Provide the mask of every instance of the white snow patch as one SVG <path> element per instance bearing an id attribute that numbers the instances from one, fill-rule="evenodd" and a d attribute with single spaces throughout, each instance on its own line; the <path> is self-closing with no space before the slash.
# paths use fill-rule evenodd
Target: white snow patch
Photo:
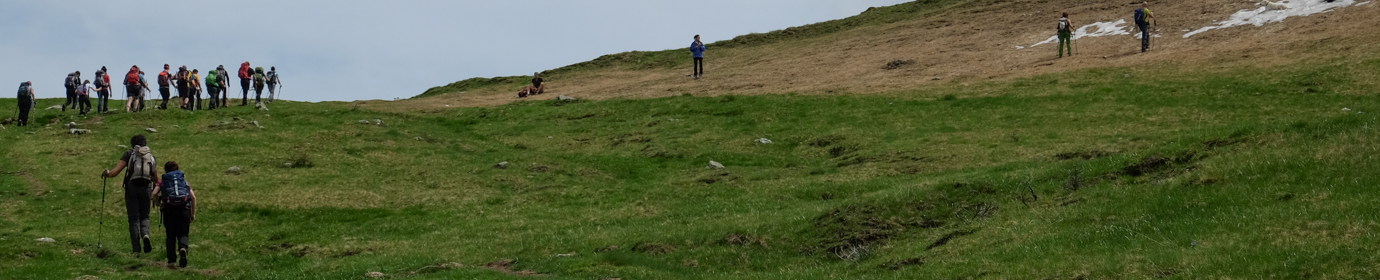
<path id="1" fill-rule="evenodd" d="M 1020 50 L 1018 49 L 1023 49 L 1026 47 L 1021 46 L 1017 45 L 1019 46 L 1015 46 L 1015 49 Z"/>
<path id="2" fill-rule="evenodd" d="M 1283 10 L 1270 10 L 1266 7 L 1260 7 L 1253 10 L 1242 10 L 1235 13 L 1227 20 L 1218 22 L 1213 26 L 1209 26 L 1184 34 L 1183 39 L 1194 35 L 1214 29 L 1219 29 L 1247 25 L 1262 26 L 1267 23 L 1280 22 L 1289 17 L 1298 16 L 1306 16 L 1318 13 L 1325 13 L 1334 9 L 1353 5 L 1356 0 L 1338 0 L 1331 3 L 1313 0 L 1285 0 L 1278 2 L 1289 7 Z"/>
<path id="3" fill-rule="evenodd" d="M 1357 3 L 1356 6 L 1359 6 L 1368 4 L 1372 1 L 1364 1 L 1366 2 Z"/>
<path id="4" fill-rule="evenodd" d="M 1128 35 L 1132 34 L 1123 27 L 1127 23 L 1123 18 L 1115 22 L 1098 22 L 1080 27 L 1072 32 L 1071 39 L 1076 39 L 1084 37 L 1095 37 L 1119 35 Z M 1029 47 L 1032 47 L 1048 43 L 1053 43 L 1058 41 L 1057 34 L 1048 39 L 1034 44 Z"/>

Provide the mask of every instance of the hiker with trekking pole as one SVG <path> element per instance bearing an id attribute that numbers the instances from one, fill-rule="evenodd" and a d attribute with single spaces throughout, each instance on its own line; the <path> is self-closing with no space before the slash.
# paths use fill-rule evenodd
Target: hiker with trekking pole
<path id="1" fill-rule="evenodd" d="M 228 87 L 230 76 L 225 69 L 223 65 L 219 65 L 215 71 L 217 74 L 217 80 L 220 87 L 219 90 L 221 98 L 221 102 L 218 104 L 222 107 L 228 107 Z"/>
<path id="2" fill-rule="evenodd" d="M 1072 31 L 1071 27 L 1073 24 L 1069 18 L 1067 13 L 1065 12 L 1059 20 L 1057 32 L 1058 40 L 1058 57 L 1062 58 L 1066 47 L 1068 48 L 1067 52 L 1071 57 L 1073 54 L 1072 45 L 1070 41 L 1072 36 Z"/>
<path id="3" fill-rule="evenodd" d="M 30 81 L 22 82 L 18 90 L 17 98 L 18 104 L 18 122 L 17 126 L 28 126 L 30 116 L 30 112 L 35 106 L 35 94 Z"/>
<path id="4" fill-rule="evenodd" d="M 280 87 L 280 81 L 277 74 L 275 66 L 271 66 L 269 71 L 266 75 L 266 79 L 267 87 L 270 92 L 268 103 L 273 103 L 276 98 L 276 92 L 279 90 L 275 90 L 275 86 Z"/>
<path id="5" fill-rule="evenodd" d="M 247 60 L 246 62 L 242 63 L 240 70 L 239 68 L 238 77 L 240 78 L 240 82 L 242 91 L 242 106 L 247 106 L 247 102 L 248 92 L 250 89 L 253 72 L 252 68 L 250 68 L 250 64 Z"/>
<path id="6" fill-rule="evenodd" d="M 101 174 L 102 178 L 114 177 L 123 171 L 126 175 L 123 181 L 124 189 L 124 197 L 131 243 L 134 254 L 137 258 L 141 253 L 152 253 L 152 246 L 150 238 L 149 218 L 152 192 L 154 188 L 155 180 L 159 176 L 156 164 L 156 159 L 147 145 L 147 140 L 143 134 L 133 136 L 130 141 L 131 149 L 126 151 L 121 157 L 119 163 L 112 169 L 106 169 Z"/>
<path id="7" fill-rule="evenodd" d="M 1150 44 L 1150 34 L 1148 29 L 1150 24 L 1149 20 L 1155 18 L 1152 12 L 1148 8 L 1148 2 L 1141 2 L 1141 8 L 1134 11 L 1134 20 L 1136 25 L 1140 31 L 1142 42 L 1141 52 L 1143 53 L 1147 51 Z M 1157 21 L 1155 25 L 1157 26 Z"/>
<path id="8" fill-rule="evenodd" d="M 138 104 L 138 99 L 142 98 L 143 85 L 139 76 L 139 68 L 136 66 L 132 66 L 130 71 L 125 75 L 124 84 L 126 87 L 127 91 L 126 112 L 134 112 Z"/>

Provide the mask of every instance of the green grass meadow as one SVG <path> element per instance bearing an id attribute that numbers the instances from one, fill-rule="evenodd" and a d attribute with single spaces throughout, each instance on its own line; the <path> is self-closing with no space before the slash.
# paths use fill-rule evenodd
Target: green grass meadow
<path id="1" fill-rule="evenodd" d="M 100 278 L 365 279 L 369 271 L 390 279 L 494 279 L 544 277 L 554 279 L 1260 279 L 1372 279 L 1380 277 L 1378 186 L 1376 73 L 1380 73 L 1380 59 L 1347 59 L 1278 68 L 1230 67 L 1185 72 L 1170 64 L 1133 68 L 1101 68 L 996 82 L 973 82 L 932 89 L 863 95 L 681 96 L 640 100 L 522 101 L 501 106 L 400 114 L 373 112 L 345 103 L 278 102 L 265 112 L 245 107 L 193 112 L 175 110 L 105 114 L 98 120 L 40 108 L 32 127 L 0 131 L 0 278 L 69 279 L 91 274 Z M 102 208 L 100 170 L 114 166 L 132 134 L 146 134 L 159 161 L 179 161 L 202 201 L 192 232 L 191 265 L 185 269 L 162 268 L 162 229 L 154 226 L 155 253 L 136 258 L 128 250 L 121 187 L 111 181 Z M 70 135 L 60 124 L 76 122 L 94 134 Z M 3 99 L 0 112 L 14 112 L 14 99 Z M 707 168 L 710 159 L 725 164 L 724 170 Z M 60 104 L 62 100 L 44 99 L 38 108 Z M 242 174 L 226 174 L 231 165 L 243 168 Z"/>

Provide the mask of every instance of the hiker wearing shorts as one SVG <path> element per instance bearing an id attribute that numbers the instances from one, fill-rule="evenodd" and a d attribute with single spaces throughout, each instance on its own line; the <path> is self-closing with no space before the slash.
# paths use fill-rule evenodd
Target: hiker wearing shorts
<path id="1" fill-rule="evenodd" d="M 1073 24 L 1069 18 L 1067 13 L 1063 13 L 1061 18 L 1059 19 L 1059 23 L 1057 31 L 1059 44 L 1058 57 L 1062 58 L 1065 52 L 1065 47 L 1067 47 L 1067 53 L 1072 57 L 1072 46 L 1070 42 L 1072 32 L 1071 27 Z"/>
<path id="2" fill-rule="evenodd" d="M 703 54 L 706 49 L 705 45 L 700 41 L 700 35 L 694 35 L 694 41 L 690 47 L 690 51 L 693 55 L 693 59 L 694 63 L 692 67 L 693 69 L 693 75 L 696 80 L 700 79 L 703 74 Z"/>
<path id="3" fill-rule="evenodd" d="M 1154 18 L 1153 13 L 1148 8 L 1148 2 L 1142 2 L 1141 4 L 1142 8 L 1135 10 L 1134 15 L 1135 19 L 1135 23 L 1141 33 L 1142 44 L 1141 51 L 1143 53 L 1147 51 L 1150 43 L 1150 35 L 1148 29 L 1150 24 L 1149 20 Z"/>
<path id="4" fill-rule="evenodd" d="M 159 72 L 157 79 L 158 79 L 159 89 L 162 99 L 162 103 L 159 107 L 159 109 L 166 110 L 167 108 L 167 104 L 170 99 L 170 82 L 172 78 L 172 74 L 169 73 L 169 65 L 165 63 L 164 69 L 160 74 Z"/>
<path id="5" fill-rule="evenodd" d="M 130 72 L 125 75 L 124 84 L 126 86 L 128 98 L 126 102 L 126 108 L 127 112 L 134 112 L 137 108 L 138 100 L 142 98 L 142 92 L 144 88 L 139 79 L 138 74 L 139 70 L 137 66 L 132 66 Z"/>
<path id="6" fill-rule="evenodd" d="M 177 88 L 179 100 L 179 108 L 190 110 L 191 108 L 187 107 L 190 93 L 189 87 L 190 83 L 189 79 L 190 71 L 189 72 L 185 65 L 180 67 L 177 73 L 174 77 L 174 83 Z"/>
<path id="7" fill-rule="evenodd" d="M 80 86 L 81 79 L 80 78 L 80 71 L 76 71 L 68 74 L 64 83 L 66 90 L 66 102 L 62 106 L 62 111 L 65 111 L 70 104 L 74 109 L 78 107 L 77 98 L 77 87 Z M 99 76 L 99 72 L 96 74 Z"/>
<path id="8" fill-rule="evenodd" d="M 250 88 L 253 71 L 250 67 L 250 63 L 247 61 L 242 64 L 238 74 L 241 83 L 240 83 L 242 90 L 242 106 L 247 106 L 247 94 Z"/>
<path id="9" fill-rule="evenodd" d="M 270 93 L 270 97 L 268 103 L 273 103 L 276 98 L 276 91 L 275 87 L 280 84 L 276 70 L 276 66 L 271 66 L 269 71 L 266 75 L 266 81 L 267 87 Z"/>
<path id="10" fill-rule="evenodd" d="M 152 247 L 149 235 L 149 215 L 151 204 L 151 196 L 155 180 L 158 176 L 156 161 L 147 145 L 147 141 L 144 135 L 136 135 L 129 141 L 132 148 L 122 155 L 119 162 L 113 169 L 104 170 L 101 175 L 103 179 L 113 177 L 125 170 L 124 189 L 124 196 L 131 242 L 134 254 L 148 253 L 152 251 Z"/>
<path id="11" fill-rule="evenodd" d="M 17 96 L 19 114 L 19 118 L 17 126 L 28 126 L 29 115 L 34 106 L 35 94 L 30 81 L 26 81 L 20 84 Z"/>
<path id="12" fill-rule="evenodd" d="M 154 197 L 158 197 L 158 204 L 161 210 L 165 233 L 165 243 L 167 262 L 170 267 L 176 260 L 179 267 L 186 267 L 189 247 L 189 236 L 190 224 L 195 220 L 196 202 L 195 193 L 176 161 L 170 161 L 165 164 L 161 182 L 153 191 Z"/>

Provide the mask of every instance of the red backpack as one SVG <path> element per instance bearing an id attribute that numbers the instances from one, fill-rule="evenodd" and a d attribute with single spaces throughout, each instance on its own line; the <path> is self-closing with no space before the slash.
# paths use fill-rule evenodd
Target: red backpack
<path id="1" fill-rule="evenodd" d="M 131 71 L 126 75 L 125 82 L 126 85 L 139 85 L 140 83 L 140 78 L 137 71 Z"/>
<path id="2" fill-rule="evenodd" d="M 240 69 L 238 74 L 240 79 L 250 79 L 252 76 L 252 70 L 249 65 L 248 63 L 243 63 Z"/>

